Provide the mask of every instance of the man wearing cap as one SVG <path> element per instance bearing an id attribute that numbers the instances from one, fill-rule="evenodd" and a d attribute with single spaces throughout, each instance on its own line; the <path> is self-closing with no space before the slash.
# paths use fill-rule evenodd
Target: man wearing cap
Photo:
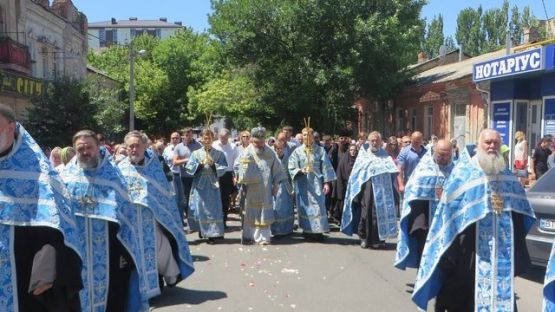
<path id="1" fill-rule="evenodd" d="M 235 163 L 235 168 L 238 184 L 241 184 L 245 193 L 245 202 L 243 226 L 242 243 L 247 244 L 254 242 L 264 245 L 270 243 L 271 235 L 271 226 L 274 221 L 273 198 L 277 193 L 278 187 L 281 181 L 288 178 L 282 168 L 281 163 L 272 149 L 265 145 L 264 139 L 266 130 L 262 127 L 257 127 L 251 130 L 251 144 L 241 154 Z"/>

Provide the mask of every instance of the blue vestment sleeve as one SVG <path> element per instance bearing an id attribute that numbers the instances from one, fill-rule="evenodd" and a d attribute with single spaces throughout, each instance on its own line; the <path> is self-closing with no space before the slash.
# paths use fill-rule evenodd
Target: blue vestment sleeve
<path id="1" fill-rule="evenodd" d="M 333 181 L 337 179 L 335 171 L 328 156 L 325 152 L 322 153 L 321 162 L 322 166 L 321 171 L 323 175 L 324 181 L 325 182 L 329 182 Z"/>
<path id="2" fill-rule="evenodd" d="M 196 173 L 197 170 L 199 165 L 200 165 L 200 161 L 198 157 L 198 152 L 197 154 L 196 151 L 192 153 L 190 158 L 185 167 L 186 173 L 192 176 Z"/>
<path id="3" fill-rule="evenodd" d="M 216 160 L 215 158 L 215 165 L 217 177 L 220 177 L 224 175 L 227 169 L 228 165 L 224 154 L 223 153 L 218 151 L 218 156 Z"/>
<path id="4" fill-rule="evenodd" d="M 288 170 L 290 175 L 292 179 L 295 179 L 298 174 L 301 173 L 302 175 L 302 168 L 300 168 L 299 157 L 299 153 L 295 150 L 294 150 L 291 155 L 288 162 Z"/>

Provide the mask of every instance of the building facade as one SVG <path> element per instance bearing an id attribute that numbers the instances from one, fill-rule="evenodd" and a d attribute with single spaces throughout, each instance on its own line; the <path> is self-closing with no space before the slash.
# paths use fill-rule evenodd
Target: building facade
<path id="1" fill-rule="evenodd" d="M 90 48 L 96 50 L 108 47 L 112 45 L 123 45 L 127 44 L 135 37 L 145 33 L 161 39 L 165 39 L 173 35 L 174 33 L 183 28 L 182 23 L 178 21 L 170 24 L 165 17 L 158 20 L 139 20 L 134 17 L 130 17 L 129 20 L 117 20 L 113 18 L 109 21 L 89 23 L 88 28 L 89 40 L 88 44 Z"/>
<path id="2" fill-rule="evenodd" d="M 433 135 L 449 139 L 455 138 L 460 146 L 476 142 L 480 131 L 484 128 L 486 117 L 485 112 L 486 101 L 472 80 L 472 64 L 477 61 L 458 49 L 429 60 L 423 54 L 419 54 L 419 62 L 408 67 L 413 73 L 413 82 L 392 99 L 385 102 L 358 100 L 355 104 L 359 112 L 359 131 L 365 131 L 380 130 L 385 136 L 394 135 L 399 136 L 407 134 L 413 131 L 421 131 L 428 140 Z M 479 57 L 479 59 L 486 59 L 488 55 Z"/>
<path id="3" fill-rule="evenodd" d="M 0 72 L 1 76 L 0 95 L 0 102 L 12 106 L 19 118 L 25 118 L 25 112 L 30 104 L 30 98 L 41 94 L 46 91 L 47 82 L 57 76 L 68 76 L 75 79 L 82 80 L 86 77 L 86 54 L 87 50 L 86 29 L 87 22 L 86 17 L 83 13 L 79 12 L 70 0 L 55 0 L 51 3 L 47 0 L 0 0 Z"/>
<path id="4" fill-rule="evenodd" d="M 488 126 L 500 132 L 504 143 L 512 150 L 515 144 L 514 136 L 517 131 L 523 131 L 526 135 L 530 151 L 534 148 L 542 137 L 548 135 L 555 136 L 555 44 L 531 44 L 514 49 L 510 54 L 497 55 L 473 64 L 473 79 L 476 84 L 485 86 L 490 101 Z"/>

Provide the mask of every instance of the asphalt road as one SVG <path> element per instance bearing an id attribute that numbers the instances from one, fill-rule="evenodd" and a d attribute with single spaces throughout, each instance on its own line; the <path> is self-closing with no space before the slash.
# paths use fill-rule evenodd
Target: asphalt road
<path id="1" fill-rule="evenodd" d="M 410 298 L 416 270 L 401 271 L 393 267 L 395 241 L 388 242 L 385 250 L 360 249 L 357 239 L 332 231 L 324 242 L 307 242 L 299 233 L 277 240 L 268 246 L 241 246 L 239 225 L 236 215 L 234 225 L 229 229 L 224 240 L 214 245 L 208 245 L 203 241 L 198 241 L 197 234 L 187 235 L 195 262 L 196 273 L 172 289 L 165 289 L 162 295 L 152 301 L 153 311 L 304 311 L 417 311 Z M 520 311 L 541 311 L 543 272 L 541 268 L 533 267 L 525 278 L 516 278 L 517 305 Z"/>

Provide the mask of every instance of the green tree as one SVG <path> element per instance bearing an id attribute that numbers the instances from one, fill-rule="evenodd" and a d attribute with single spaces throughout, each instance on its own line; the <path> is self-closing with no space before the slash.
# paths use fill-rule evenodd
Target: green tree
<path id="1" fill-rule="evenodd" d="M 354 100 L 360 97 L 381 99 L 389 97 L 407 78 L 404 68 L 415 60 L 422 30 L 419 16 L 423 1 L 407 0 L 386 1 L 358 0 L 316 1 L 309 0 L 212 0 L 213 13 L 209 18 L 212 33 L 221 43 L 220 51 L 225 64 L 237 68 L 248 68 L 253 74 L 252 81 L 262 104 L 268 107 L 265 118 L 257 117 L 258 121 L 275 128 L 284 122 L 301 127 L 303 117 L 311 116 L 317 129 L 321 131 L 334 131 L 344 119 L 351 118 L 353 111 L 351 107 Z"/>
<path id="2" fill-rule="evenodd" d="M 439 50 L 442 45 L 444 45 L 445 40 L 443 30 L 443 18 L 441 14 L 437 15 L 439 16 L 434 16 L 431 23 L 429 23 L 427 28 L 425 41 L 424 42 L 424 51 L 430 59 L 435 57 L 439 55 Z"/>
<path id="3" fill-rule="evenodd" d="M 79 82 L 66 77 L 58 77 L 50 83 L 44 95 L 32 99 L 32 104 L 28 110 L 28 119 L 26 126 L 40 145 L 52 147 L 57 146 L 66 146 L 71 145 L 73 134 L 79 130 L 86 128 L 96 130 L 96 124 L 94 118 L 96 111 L 96 106 L 90 103 L 88 93 L 84 90 L 83 85 Z"/>
<path id="4" fill-rule="evenodd" d="M 97 130 L 111 140 L 117 141 L 122 139 L 127 129 L 128 117 L 129 104 L 121 100 L 121 90 L 119 86 L 114 87 L 106 86 L 102 78 L 91 76 L 87 78 L 84 88 L 89 95 L 90 103 L 96 107 L 96 112 L 94 116 L 94 120 L 97 127 Z"/>
<path id="5" fill-rule="evenodd" d="M 523 30 L 523 26 L 521 17 L 521 13 L 519 11 L 518 7 L 515 5 L 511 10 L 511 17 L 509 27 L 510 34 L 513 41 L 514 42 L 518 44 L 522 42 Z"/>
<path id="6" fill-rule="evenodd" d="M 502 8 L 496 8 L 490 9 L 485 12 L 483 16 L 483 29 L 485 33 L 486 37 L 484 42 L 481 47 L 481 53 L 486 53 L 492 51 L 497 50 L 501 48 L 506 44 L 507 28 L 509 26 L 508 22 L 509 4 L 507 0 L 505 0 Z"/>
<path id="7" fill-rule="evenodd" d="M 462 45 L 464 50 L 474 56 L 503 48 L 506 44 L 507 34 L 508 30 L 512 39 L 516 44 L 522 43 L 523 30 L 528 27 L 538 25 L 537 20 L 532 14 L 529 7 L 525 6 L 521 13 L 516 5 L 510 9 L 510 20 L 509 17 L 509 2 L 505 0 L 501 8 L 492 8 L 482 13 L 481 5 L 478 9 L 468 8 L 460 11 L 457 18 L 457 23 L 456 38 L 459 45 Z"/>
<path id="8" fill-rule="evenodd" d="M 480 55 L 485 41 L 485 34 L 482 28 L 482 8 L 480 5 L 478 9 L 466 8 L 459 12 L 457 19 L 457 24 L 455 37 L 459 46 L 461 46 L 465 52 L 473 56 Z"/>
<path id="9" fill-rule="evenodd" d="M 161 40 L 145 35 L 134 38 L 133 42 L 135 51 L 147 50 L 145 57 L 135 57 L 135 107 L 137 128 L 145 130 L 150 134 L 161 135 L 182 127 L 187 123 L 201 118 L 197 115 L 192 114 L 189 110 L 187 91 L 190 87 L 198 88 L 218 72 L 219 56 L 217 52 L 217 44 L 205 34 L 198 34 L 189 29 L 183 29 L 167 39 Z M 114 46 L 100 53 L 89 53 L 88 60 L 90 64 L 105 71 L 111 76 L 122 82 L 123 100 L 128 104 L 129 80 L 129 47 Z"/>
<path id="10" fill-rule="evenodd" d="M 455 41 L 452 36 L 448 36 L 445 38 L 444 45 L 445 47 L 446 45 L 447 51 L 452 51 L 456 49 L 457 49 L 457 45 L 456 45 Z"/>
<path id="11" fill-rule="evenodd" d="M 228 125 L 240 129 L 252 128 L 256 124 L 263 119 L 267 125 L 268 120 L 264 120 L 268 116 L 272 116 L 274 112 L 270 106 L 264 105 L 260 99 L 258 90 L 256 88 L 253 79 L 246 69 L 231 71 L 225 71 L 220 75 L 210 80 L 199 89 L 190 88 L 188 94 L 190 100 L 189 105 L 189 109 L 197 115 L 213 112 L 226 117 L 226 121 Z"/>

